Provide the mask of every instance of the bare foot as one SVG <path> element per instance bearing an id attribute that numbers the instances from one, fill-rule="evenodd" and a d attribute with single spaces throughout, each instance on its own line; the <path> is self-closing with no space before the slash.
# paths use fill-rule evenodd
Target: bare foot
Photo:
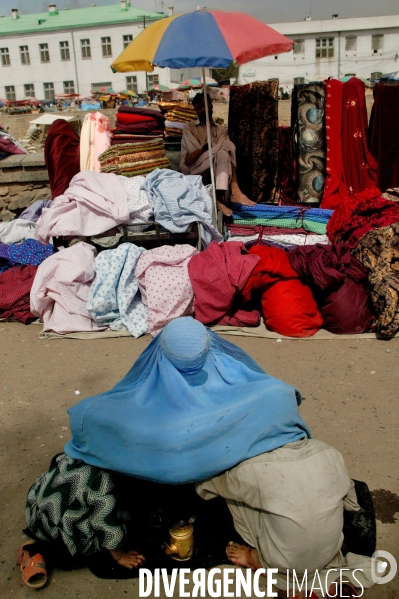
<path id="1" fill-rule="evenodd" d="M 248 546 L 232 542 L 230 542 L 226 549 L 226 553 L 229 560 L 235 565 L 251 569 L 255 571 L 263 566 L 260 563 L 256 549 Z"/>
<path id="2" fill-rule="evenodd" d="M 231 202 L 241 204 L 241 205 L 252 206 L 256 205 L 256 203 L 249 199 L 246 195 L 242 193 L 238 187 L 232 186 L 232 192 L 230 200 Z"/>
<path id="3" fill-rule="evenodd" d="M 125 552 L 121 550 L 109 550 L 112 556 L 118 564 L 128 569 L 138 568 L 138 567 L 142 566 L 145 560 L 145 557 L 137 552 L 132 550 Z"/>
<path id="4" fill-rule="evenodd" d="M 226 216 L 231 216 L 233 212 L 233 211 L 220 201 L 217 201 L 217 206 L 218 210 L 224 214 Z"/>

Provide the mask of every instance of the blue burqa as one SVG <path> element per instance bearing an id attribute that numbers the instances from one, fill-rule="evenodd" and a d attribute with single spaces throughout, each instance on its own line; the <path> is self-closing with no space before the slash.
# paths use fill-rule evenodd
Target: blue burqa
<path id="1" fill-rule="evenodd" d="M 295 388 L 265 373 L 248 354 L 189 317 L 183 317 L 171 321 L 143 352 L 126 376 L 111 390 L 97 396 L 88 398 L 69 409 L 72 438 L 65 447 L 65 451 L 70 457 L 83 460 L 88 464 L 156 482 L 177 484 L 201 481 L 214 476 L 249 458 L 310 436 L 310 431 L 298 412 L 301 395 Z"/>

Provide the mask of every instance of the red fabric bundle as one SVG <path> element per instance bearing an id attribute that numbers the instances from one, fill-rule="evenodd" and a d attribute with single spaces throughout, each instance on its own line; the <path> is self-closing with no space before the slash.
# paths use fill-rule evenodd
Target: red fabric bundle
<path id="1" fill-rule="evenodd" d="M 156 120 L 152 119 L 153 120 L 136 123 L 124 124 L 116 120 L 115 129 L 121 132 L 125 133 L 142 134 L 151 133 L 162 132 L 164 128 L 164 123 Z"/>
<path id="2" fill-rule="evenodd" d="M 140 113 L 141 114 L 129 113 L 124 113 L 118 112 L 117 117 L 118 122 L 123 124 L 138 123 L 147 122 L 151 122 L 155 120 L 152 116 L 147 116 Z"/>
<path id="3" fill-rule="evenodd" d="M 323 320 L 323 325 L 326 330 L 336 334 L 358 334 L 367 331 L 373 319 L 369 305 L 369 300 L 365 285 L 368 277 L 368 270 L 352 255 L 348 246 L 342 242 L 334 246 L 319 245 L 299 247 L 287 253 L 291 265 L 305 283 L 310 285 L 318 302 Z"/>
<path id="4" fill-rule="evenodd" d="M 327 209 L 336 209 L 348 194 L 344 181 L 344 173 L 342 151 L 342 105 L 343 83 L 336 79 L 326 81 L 326 100 L 325 109 L 326 127 L 327 159 L 326 176 L 323 199 L 320 207 Z"/>
<path id="5" fill-rule="evenodd" d="M 377 163 L 367 148 L 367 111 L 365 101 L 365 87 L 363 81 L 353 77 L 343 84 L 343 98 L 342 147 L 345 183 L 347 188 L 350 193 L 357 193 L 361 192 L 368 186 L 376 185 L 377 181 Z"/>
<path id="6" fill-rule="evenodd" d="M 10 268 L 0 274 L 0 317 L 9 320 L 17 320 L 27 325 L 37 317 L 30 312 L 30 292 L 38 266 L 24 265 L 23 266 Z"/>
<path id="7" fill-rule="evenodd" d="M 391 225 L 392 223 L 399 222 L 399 204 L 382 198 L 379 190 L 375 187 L 369 187 L 362 192 L 349 197 L 334 211 L 327 225 L 327 233 L 330 240 L 333 244 L 337 241 L 345 241 L 350 248 L 353 248 L 364 234 L 373 229 Z"/>
<path id="8" fill-rule="evenodd" d="M 279 203 L 281 205 L 296 205 L 296 190 L 295 186 L 296 172 L 296 162 L 293 147 L 292 131 L 291 127 L 281 126 L 279 128 L 278 168 L 278 180 L 280 188 Z"/>
<path id="9" fill-rule="evenodd" d="M 195 318 L 204 324 L 225 324 L 233 326 L 257 326 L 260 322 L 260 315 L 257 310 L 245 311 L 238 306 L 237 297 L 245 285 L 253 269 L 260 260 L 257 256 L 249 255 L 242 242 L 218 243 L 214 240 L 206 250 L 192 257 L 188 265 L 188 270 L 195 297 L 194 304 Z"/>
<path id="10" fill-rule="evenodd" d="M 80 172 L 80 138 L 74 129 L 64 119 L 56 119 L 50 127 L 46 139 L 44 153 L 49 179 L 52 196 L 53 199 L 64 193 L 69 186 L 71 180 L 76 174 Z"/>
<path id="11" fill-rule="evenodd" d="M 265 246 L 255 246 L 248 250 L 250 254 L 259 256 L 260 260 L 253 270 L 242 292 L 243 301 L 249 301 L 255 291 L 259 291 L 261 295 L 262 314 L 267 328 L 282 335 L 293 337 L 308 337 L 314 335 L 322 325 L 322 318 L 318 310 L 310 288 L 301 282 L 298 275 L 291 266 L 284 250 Z"/>
<path id="12" fill-rule="evenodd" d="M 385 192 L 388 188 L 395 187 L 399 187 L 399 120 L 398 116 L 399 96 L 399 85 L 391 85 L 378 84 L 374 91 L 374 96 L 375 102 L 373 106 L 370 122 L 369 138 L 370 140 L 370 150 L 378 164 L 378 185 L 381 190 Z"/>

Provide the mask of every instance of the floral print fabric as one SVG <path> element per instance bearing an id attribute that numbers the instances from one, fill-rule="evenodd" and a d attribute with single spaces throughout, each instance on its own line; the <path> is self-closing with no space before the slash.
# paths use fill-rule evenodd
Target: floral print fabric
<path id="1" fill-rule="evenodd" d="M 86 170 L 100 172 L 100 165 L 98 158 L 104 151 L 110 147 L 110 142 L 111 136 L 109 119 L 100 112 L 96 112 L 85 116 L 80 138 L 80 167 L 81 171 Z"/>

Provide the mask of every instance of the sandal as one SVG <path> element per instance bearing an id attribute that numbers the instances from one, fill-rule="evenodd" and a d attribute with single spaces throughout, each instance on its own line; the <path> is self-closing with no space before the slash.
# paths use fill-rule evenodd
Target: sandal
<path id="1" fill-rule="evenodd" d="M 17 563 L 20 567 L 24 584 L 30 588 L 37 589 L 43 588 L 47 582 L 47 571 L 45 561 L 41 554 L 36 553 L 31 557 L 28 547 L 36 542 L 32 540 L 29 540 L 22 544 L 19 549 L 17 555 Z"/>

